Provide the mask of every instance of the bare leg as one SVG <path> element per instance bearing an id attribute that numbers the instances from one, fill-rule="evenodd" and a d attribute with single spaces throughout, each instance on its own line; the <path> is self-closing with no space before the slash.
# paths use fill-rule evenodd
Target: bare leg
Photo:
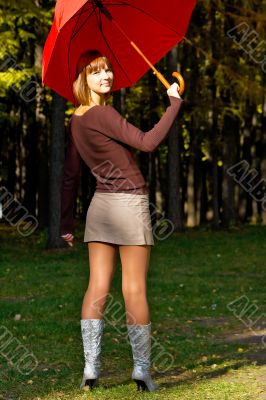
<path id="1" fill-rule="evenodd" d="M 151 324 L 149 314 L 149 310 L 146 295 L 146 281 L 150 256 L 150 245 L 145 245 L 141 246 L 119 246 L 122 268 L 122 287 L 126 308 L 126 314 L 128 334 L 132 350 L 134 365 L 132 375 L 132 379 L 136 382 L 138 390 L 143 390 L 154 391 L 158 389 L 158 385 L 154 383 L 149 372 L 150 366 L 151 342 Z"/>
<path id="2" fill-rule="evenodd" d="M 109 292 L 112 279 L 115 268 L 117 245 L 100 242 L 89 242 L 88 245 L 89 261 L 90 275 L 89 284 L 83 300 L 81 316 L 82 319 L 102 319 L 103 317 L 104 308 L 107 296 Z"/>
<path id="3" fill-rule="evenodd" d="M 150 322 L 149 311 L 146 292 L 146 281 L 149 264 L 151 245 L 141 245 L 137 246 L 121 245 L 119 249 L 122 267 L 122 290 L 124 298 L 126 310 L 126 319 L 128 324 L 147 324 Z"/>

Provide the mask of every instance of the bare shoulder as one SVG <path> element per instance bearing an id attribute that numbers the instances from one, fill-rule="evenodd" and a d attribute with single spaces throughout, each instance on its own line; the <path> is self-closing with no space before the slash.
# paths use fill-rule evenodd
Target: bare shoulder
<path id="1" fill-rule="evenodd" d="M 90 106 L 85 106 L 77 108 L 73 114 L 74 115 L 78 117 L 80 117 L 84 116 L 84 118 L 88 116 L 89 115 L 91 115 L 90 112 L 94 112 L 89 110 L 96 110 L 96 114 L 95 115 L 99 116 L 98 112 L 100 112 L 102 117 L 106 116 L 106 118 L 114 118 L 118 113 L 112 106 L 108 105 L 94 105 Z M 103 110 L 105 111 L 104 114 L 102 114 Z"/>
<path id="2" fill-rule="evenodd" d="M 74 115 L 81 116 L 85 113 L 94 106 L 80 106 L 74 111 Z"/>

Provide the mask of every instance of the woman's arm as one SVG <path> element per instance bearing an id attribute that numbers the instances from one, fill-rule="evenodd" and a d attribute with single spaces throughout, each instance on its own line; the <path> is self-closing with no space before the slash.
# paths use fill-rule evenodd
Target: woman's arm
<path id="1" fill-rule="evenodd" d="M 145 152 L 153 152 L 166 137 L 177 115 L 183 100 L 180 98 L 169 96 L 170 104 L 158 123 L 148 132 L 144 132 L 130 123 L 124 118 L 111 106 L 97 106 L 92 109 L 92 112 L 87 113 L 85 123 L 89 128 L 96 129 L 103 134 L 111 138 L 131 146 Z"/>
<path id="2" fill-rule="evenodd" d="M 71 247 L 72 244 L 74 228 L 74 209 L 79 185 L 79 181 L 81 165 L 81 158 L 74 144 L 72 136 L 70 131 L 68 145 L 66 157 L 64 165 L 63 178 L 62 182 L 61 195 L 61 224 L 60 229 L 61 235 L 68 243 Z M 72 240 L 69 241 L 69 237 L 71 239 L 72 236 Z"/>

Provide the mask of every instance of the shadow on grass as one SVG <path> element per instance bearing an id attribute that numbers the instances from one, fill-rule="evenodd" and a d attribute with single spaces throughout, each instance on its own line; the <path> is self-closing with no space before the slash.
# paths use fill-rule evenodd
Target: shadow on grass
<path id="1" fill-rule="evenodd" d="M 263 304 L 258 294 L 262 294 L 263 280 L 257 278 L 263 264 L 265 238 L 251 229 L 246 238 L 242 232 L 233 234 L 219 233 L 208 236 L 206 232 L 192 233 L 193 241 L 188 234 L 160 243 L 153 255 L 153 264 L 151 270 L 151 300 L 154 311 L 158 311 L 154 319 L 160 342 L 174 348 L 175 366 L 164 373 L 153 372 L 152 376 L 166 389 L 177 387 L 181 384 L 194 383 L 198 380 L 209 380 L 224 376 L 230 371 L 253 365 L 262 366 L 266 364 L 266 351 L 262 344 L 263 333 L 257 334 L 241 329 L 242 325 L 238 325 L 237 334 L 233 321 L 236 320 L 226 308 L 227 304 L 241 293 L 248 293 L 252 301 L 256 294 L 259 304 Z M 28 344 L 32 351 L 38 351 L 39 366 L 29 377 L 19 376 L 16 370 L 10 368 L 5 359 L 0 359 L 0 387 L 2 399 L 17 400 L 42 398 L 56 391 L 60 392 L 56 399 L 73 392 L 77 393 L 82 376 L 83 359 L 78 322 L 74 322 L 79 314 L 81 292 L 85 287 L 87 276 L 87 252 L 85 246 L 78 243 L 74 249 L 44 250 L 45 237 L 19 240 L 10 234 L 11 243 L 5 233 L 2 238 L 3 248 L 2 254 L 3 266 L 0 272 L 0 280 L 3 292 L 0 298 L 4 317 L 3 324 L 18 330 L 14 332 L 20 339 L 24 335 L 30 338 L 33 333 L 34 338 Z M 104 359 L 103 372 L 100 380 L 101 388 L 111 389 L 134 383 L 130 380 L 132 364 L 129 345 L 127 350 L 118 342 L 113 341 L 112 335 L 107 337 L 105 346 L 109 347 Z M 119 270 L 113 287 L 117 295 L 120 289 L 121 279 Z M 14 316 L 17 312 L 26 313 L 27 319 L 14 323 Z M 211 317 L 210 305 L 217 304 L 216 318 Z M 47 312 L 47 323 L 37 319 Z M 168 314 L 169 303 L 174 310 L 173 314 Z M 206 362 L 201 361 L 202 354 L 206 354 Z M 187 325 L 183 322 L 189 318 L 192 323 Z M 253 291 L 249 292 L 249 286 L 253 286 Z M 75 343 L 68 342 L 70 336 Z M 248 251 L 251 243 L 253 251 Z M 223 344 L 229 345 L 225 350 Z"/>

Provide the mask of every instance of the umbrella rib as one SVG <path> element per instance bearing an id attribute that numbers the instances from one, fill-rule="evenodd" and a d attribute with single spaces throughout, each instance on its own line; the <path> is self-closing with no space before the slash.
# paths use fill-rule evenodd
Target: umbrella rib
<path id="1" fill-rule="evenodd" d="M 84 10 L 82 6 L 82 8 L 79 12 L 78 10 L 74 15 L 73 14 L 69 20 L 70 22 L 70 20 L 76 18 L 74 17 L 80 16 L 90 10 L 88 9 L 90 8 L 85 8 Z M 95 8 L 94 9 L 95 11 Z"/>
<path id="2" fill-rule="evenodd" d="M 125 5 L 133 8 L 139 11 L 153 19 L 161 25 L 163 26 L 167 26 L 167 28 L 179 35 L 182 39 L 183 35 L 182 36 L 181 33 L 172 28 L 168 26 L 168 24 L 163 23 L 158 19 L 152 15 L 149 14 L 149 13 L 138 7 L 130 4 L 126 2 L 122 2 L 118 3 L 110 3 L 105 5 L 110 6 L 125 6 Z M 118 1 L 120 0 L 116 0 Z"/>
<path id="3" fill-rule="evenodd" d="M 104 33 L 102 29 L 100 29 L 100 31 L 102 35 L 104 42 L 105 40 L 106 45 L 112 54 L 113 56 L 120 68 L 123 73 L 128 81 L 131 83 L 132 83 L 129 77 L 120 63 L 113 51 L 108 42 Z M 101 16 L 101 12 L 100 15 L 100 25 L 102 28 Z M 97 14 L 95 12 L 97 21 L 98 21 Z"/>
<path id="4" fill-rule="evenodd" d="M 75 33 L 75 30 L 78 24 L 80 18 L 83 13 L 79 13 L 78 16 L 77 21 L 76 19 L 75 25 L 71 33 L 71 36 L 68 47 L 68 79 L 71 91 L 74 96 L 73 89 L 73 88 L 71 84 L 70 69 L 70 52 L 71 44 L 73 39 L 79 31 L 84 24 L 84 23 L 82 24 L 81 25 Z M 91 16 L 95 9 L 94 9 L 87 19 L 84 21 L 86 22 Z M 88 11 L 87 9 L 86 11 Z M 85 10 L 84 11 L 85 13 Z"/>
<path id="5" fill-rule="evenodd" d="M 92 16 L 95 11 L 95 7 L 88 16 L 78 28 L 74 33 L 74 35 L 72 31 L 71 41 L 74 38 L 82 28 L 86 23 L 91 16 Z M 79 19 L 78 17 L 77 22 L 74 29 L 75 29 L 79 20 Z M 79 18 L 81 15 L 80 13 Z M 86 11 L 88 11 L 87 9 Z"/>
<path id="6" fill-rule="evenodd" d="M 70 88 L 72 92 L 73 97 L 74 96 L 73 89 L 73 85 L 71 85 L 70 68 L 70 52 L 72 40 L 74 36 L 73 33 L 74 32 L 80 18 L 81 14 L 79 14 L 74 26 L 74 27 L 71 33 L 71 37 L 68 46 L 68 81 Z"/>
<path id="7" fill-rule="evenodd" d="M 102 26 L 101 12 L 99 12 L 99 19 L 98 16 L 97 12 L 95 12 L 96 19 L 99 27 L 99 29 L 102 33 L 102 29 L 103 25 Z"/>

